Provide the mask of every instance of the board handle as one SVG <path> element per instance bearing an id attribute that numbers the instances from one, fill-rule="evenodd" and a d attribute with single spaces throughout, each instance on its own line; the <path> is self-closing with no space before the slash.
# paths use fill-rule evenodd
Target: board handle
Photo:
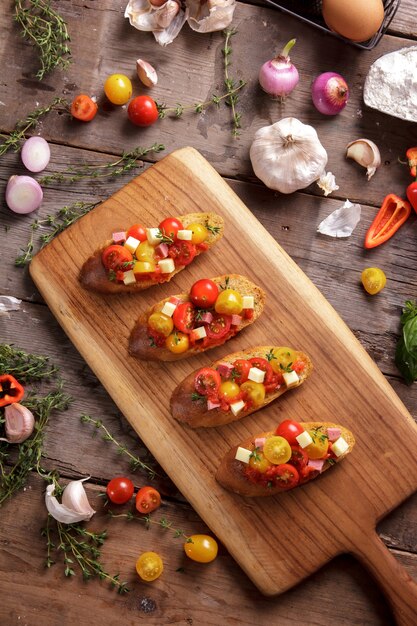
<path id="1" fill-rule="evenodd" d="M 369 570 L 381 587 L 392 609 L 397 626 L 417 626 L 417 583 L 408 573 L 384 544 L 374 530 L 367 536 L 367 541 L 355 546 L 351 551 L 365 567 Z"/>

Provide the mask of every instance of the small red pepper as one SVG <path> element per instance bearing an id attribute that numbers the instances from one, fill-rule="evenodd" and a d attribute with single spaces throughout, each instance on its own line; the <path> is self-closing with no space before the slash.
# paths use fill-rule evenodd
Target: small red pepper
<path id="1" fill-rule="evenodd" d="M 406 155 L 410 169 L 410 173 L 413 178 L 417 178 L 417 147 L 412 147 L 407 150 Z"/>
<path id="2" fill-rule="evenodd" d="M 381 207 L 374 219 L 366 234 L 364 246 L 368 249 L 376 247 L 384 243 L 393 236 L 396 231 L 400 228 L 410 215 L 411 211 L 411 207 L 409 203 L 401 198 L 394 194 L 389 194 L 384 199 Z"/>
<path id="3" fill-rule="evenodd" d="M 417 179 L 416 181 L 412 183 L 407 187 L 406 194 L 409 201 L 411 205 L 417 213 Z"/>
<path id="4" fill-rule="evenodd" d="M 18 403 L 23 398 L 24 394 L 24 388 L 13 376 L 8 374 L 3 374 L 5 375 L 0 375 L 0 407 L 2 407 L 14 403 Z"/>

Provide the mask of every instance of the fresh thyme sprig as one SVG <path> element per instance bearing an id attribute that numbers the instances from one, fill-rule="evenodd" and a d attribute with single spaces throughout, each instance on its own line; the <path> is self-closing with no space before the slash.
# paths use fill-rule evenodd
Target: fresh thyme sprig
<path id="1" fill-rule="evenodd" d="M 160 526 L 164 530 L 174 530 L 174 537 L 177 538 L 182 537 L 188 540 L 190 538 L 180 529 L 172 529 L 173 522 L 169 521 L 166 517 L 162 517 L 158 520 L 154 519 L 149 515 L 144 515 L 140 517 L 135 515 L 131 512 L 120 514 L 116 514 L 109 510 L 107 512 L 111 518 L 126 518 L 127 521 L 137 521 L 145 524 L 145 526 L 149 529 L 150 525 L 153 524 Z"/>
<path id="2" fill-rule="evenodd" d="M 140 161 L 141 158 L 151 152 L 157 153 L 165 149 L 164 144 L 154 143 L 152 146 L 144 148 L 140 146 L 129 152 L 123 152 L 122 156 L 114 161 L 100 165 L 87 163 L 76 166 L 69 166 L 65 172 L 58 172 L 46 175 L 37 180 L 40 184 L 46 186 L 53 182 L 59 182 L 72 183 L 84 179 L 94 179 L 116 177 L 124 174 L 143 165 Z"/>
<path id="3" fill-rule="evenodd" d="M 27 115 L 27 117 L 16 122 L 14 130 L 8 135 L 4 134 L 0 134 L 0 137 L 6 138 L 6 141 L 0 145 L 0 156 L 1 156 L 11 149 L 17 152 L 21 146 L 21 142 L 25 137 L 26 132 L 30 129 L 36 127 L 39 119 L 51 111 L 60 109 L 62 107 L 67 107 L 68 105 L 67 100 L 56 96 L 48 106 L 44 107 L 39 107 Z"/>
<path id="4" fill-rule="evenodd" d="M 97 430 L 101 429 L 104 433 L 102 437 L 103 441 L 110 441 L 115 444 L 119 452 L 117 453 L 126 455 L 130 460 L 131 471 L 135 471 L 139 468 L 147 472 L 151 479 L 158 475 L 153 468 L 143 462 L 139 457 L 134 455 L 123 445 L 119 443 L 106 427 L 101 420 L 94 420 L 90 415 L 83 414 L 80 419 L 82 423 L 93 425 Z"/>
<path id="5" fill-rule="evenodd" d="M 232 49 L 230 43 L 232 37 L 237 33 L 237 29 L 228 29 L 223 32 L 225 39 L 223 51 L 224 63 L 224 76 L 225 74 L 224 82 L 227 92 L 226 104 L 231 107 L 233 125 L 232 130 L 232 134 L 235 138 L 240 134 L 239 130 L 241 127 L 241 113 L 236 112 L 236 105 L 238 101 L 237 91 L 243 87 L 246 83 L 242 79 L 237 82 L 229 76 L 229 71 L 228 69 L 231 63 L 230 58 L 232 53 Z"/>
<path id="6" fill-rule="evenodd" d="M 13 346 L 8 344 L 0 344 L 0 374 L 8 373 L 12 375 L 22 383 L 33 381 L 49 380 L 58 373 L 58 368 L 54 365 L 49 363 L 49 357 L 28 353 Z"/>
<path id="7" fill-rule="evenodd" d="M 35 76 L 40 80 L 55 67 L 60 66 L 64 69 L 70 64 L 70 50 L 67 44 L 70 40 L 65 19 L 51 7 L 50 0 L 15 0 L 15 20 L 22 29 L 22 36 L 33 43 L 38 49 L 41 67 Z"/>
<path id="8" fill-rule="evenodd" d="M 47 227 L 51 231 L 40 236 L 40 250 L 68 227 L 77 221 L 81 217 L 91 211 L 100 202 L 89 203 L 78 201 L 71 205 L 62 207 L 55 215 L 49 215 L 44 219 L 35 219 L 31 226 L 31 233 L 25 249 L 22 249 L 22 253 L 15 259 L 15 265 L 19 267 L 24 267 L 32 260 L 35 246 L 34 241 L 34 233 L 40 228 Z"/>

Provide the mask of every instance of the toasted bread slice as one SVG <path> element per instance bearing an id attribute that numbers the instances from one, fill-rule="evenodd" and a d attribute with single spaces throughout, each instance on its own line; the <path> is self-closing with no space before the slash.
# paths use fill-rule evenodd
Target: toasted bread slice
<path id="1" fill-rule="evenodd" d="M 303 352 L 291 350 L 291 356 L 294 362 L 299 361 L 305 363 L 304 368 L 298 375 L 298 381 L 292 386 L 288 387 L 283 381 L 275 391 L 266 394 L 264 403 L 241 411 L 236 416 L 231 410 L 225 411 L 220 407 L 209 410 L 206 397 L 196 398 L 194 379 L 199 370 L 194 371 L 177 386 L 172 395 L 170 403 L 172 417 L 192 428 L 203 427 L 214 427 L 226 424 L 240 419 L 264 407 L 282 395 L 290 388 L 301 385 L 309 376 L 313 368 L 310 358 Z M 270 359 L 273 350 L 284 350 L 276 346 L 269 345 L 267 346 L 259 346 L 239 352 L 232 353 L 213 363 L 209 367 L 215 369 L 223 363 L 232 364 L 238 359 L 245 359 L 256 358 Z"/>
<path id="2" fill-rule="evenodd" d="M 255 439 L 266 437 L 273 435 L 273 431 L 260 433 L 241 442 L 239 446 L 235 446 L 224 456 L 218 469 L 215 478 L 223 487 L 240 495 L 250 497 L 261 497 L 274 495 L 290 489 L 288 487 L 276 486 L 265 486 L 255 483 L 249 481 L 245 474 L 247 464 L 235 458 L 238 447 L 245 448 L 249 450 L 255 450 Z M 348 443 L 348 450 L 341 456 L 330 461 L 326 460 L 320 473 L 318 471 L 310 474 L 310 478 L 306 478 L 293 487 L 294 488 L 312 480 L 331 467 L 332 464 L 341 460 L 351 451 L 355 443 L 355 438 L 351 431 L 341 426 L 328 422 L 306 422 L 301 425 L 307 430 L 316 429 L 320 429 L 324 432 L 329 428 L 336 428 L 340 429 L 342 438 Z"/>
<path id="3" fill-rule="evenodd" d="M 243 319 L 241 324 L 224 337 L 215 340 L 206 347 L 196 344 L 185 352 L 178 354 L 173 353 L 164 346 L 162 347 L 155 346 L 149 334 L 147 320 L 151 314 L 162 310 L 165 304 L 171 298 L 167 298 L 159 302 L 144 314 L 141 315 L 132 331 L 129 342 L 129 353 L 133 356 L 142 360 L 165 361 L 174 361 L 192 356 L 214 347 L 221 345 L 244 328 L 256 321 L 263 310 L 265 301 L 265 292 L 246 277 L 236 274 L 229 274 L 210 279 L 220 286 L 225 286 L 227 281 L 228 288 L 237 290 L 242 296 L 249 295 L 254 296 L 254 311 L 252 319 Z M 175 296 L 181 302 L 185 302 L 189 301 L 189 293 L 183 293 Z"/>
<path id="4" fill-rule="evenodd" d="M 113 243 L 110 239 L 85 262 L 80 271 L 79 280 L 82 286 L 88 290 L 105 294 L 116 294 L 136 292 L 144 290 L 160 283 L 170 281 L 179 271 L 183 270 L 186 266 L 178 266 L 173 272 L 165 274 L 159 277 L 157 281 L 151 279 L 145 280 L 128 285 L 110 280 L 107 272 L 102 262 L 102 254 L 105 248 Z M 206 213 L 191 213 L 177 217 L 185 228 L 191 224 L 196 223 L 202 224 L 210 226 L 208 237 L 204 243 L 207 244 L 207 250 L 222 238 L 224 231 L 224 221 L 220 216 L 214 213 L 208 212 Z M 202 249 L 197 248 L 196 256 L 202 253 Z"/>

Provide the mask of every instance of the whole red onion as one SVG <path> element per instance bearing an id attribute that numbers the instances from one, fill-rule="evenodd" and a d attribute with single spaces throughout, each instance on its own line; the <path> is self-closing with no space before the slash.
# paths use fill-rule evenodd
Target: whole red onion
<path id="1" fill-rule="evenodd" d="M 349 89 L 347 84 L 342 76 L 334 72 L 325 72 L 317 77 L 314 81 L 311 89 L 313 102 L 318 111 L 325 115 L 337 115 L 345 107 L 349 97 Z"/>
<path id="2" fill-rule="evenodd" d="M 296 39 L 292 39 L 287 44 L 279 55 L 275 58 L 264 63 L 261 68 L 259 74 L 259 81 L 261 88 L 274 99 L 283 98 L 289 94 L 295 88 L 299 81 L 299 75 L 297 69 L 290 61 L 289 52 L 296 42 Z"/>

